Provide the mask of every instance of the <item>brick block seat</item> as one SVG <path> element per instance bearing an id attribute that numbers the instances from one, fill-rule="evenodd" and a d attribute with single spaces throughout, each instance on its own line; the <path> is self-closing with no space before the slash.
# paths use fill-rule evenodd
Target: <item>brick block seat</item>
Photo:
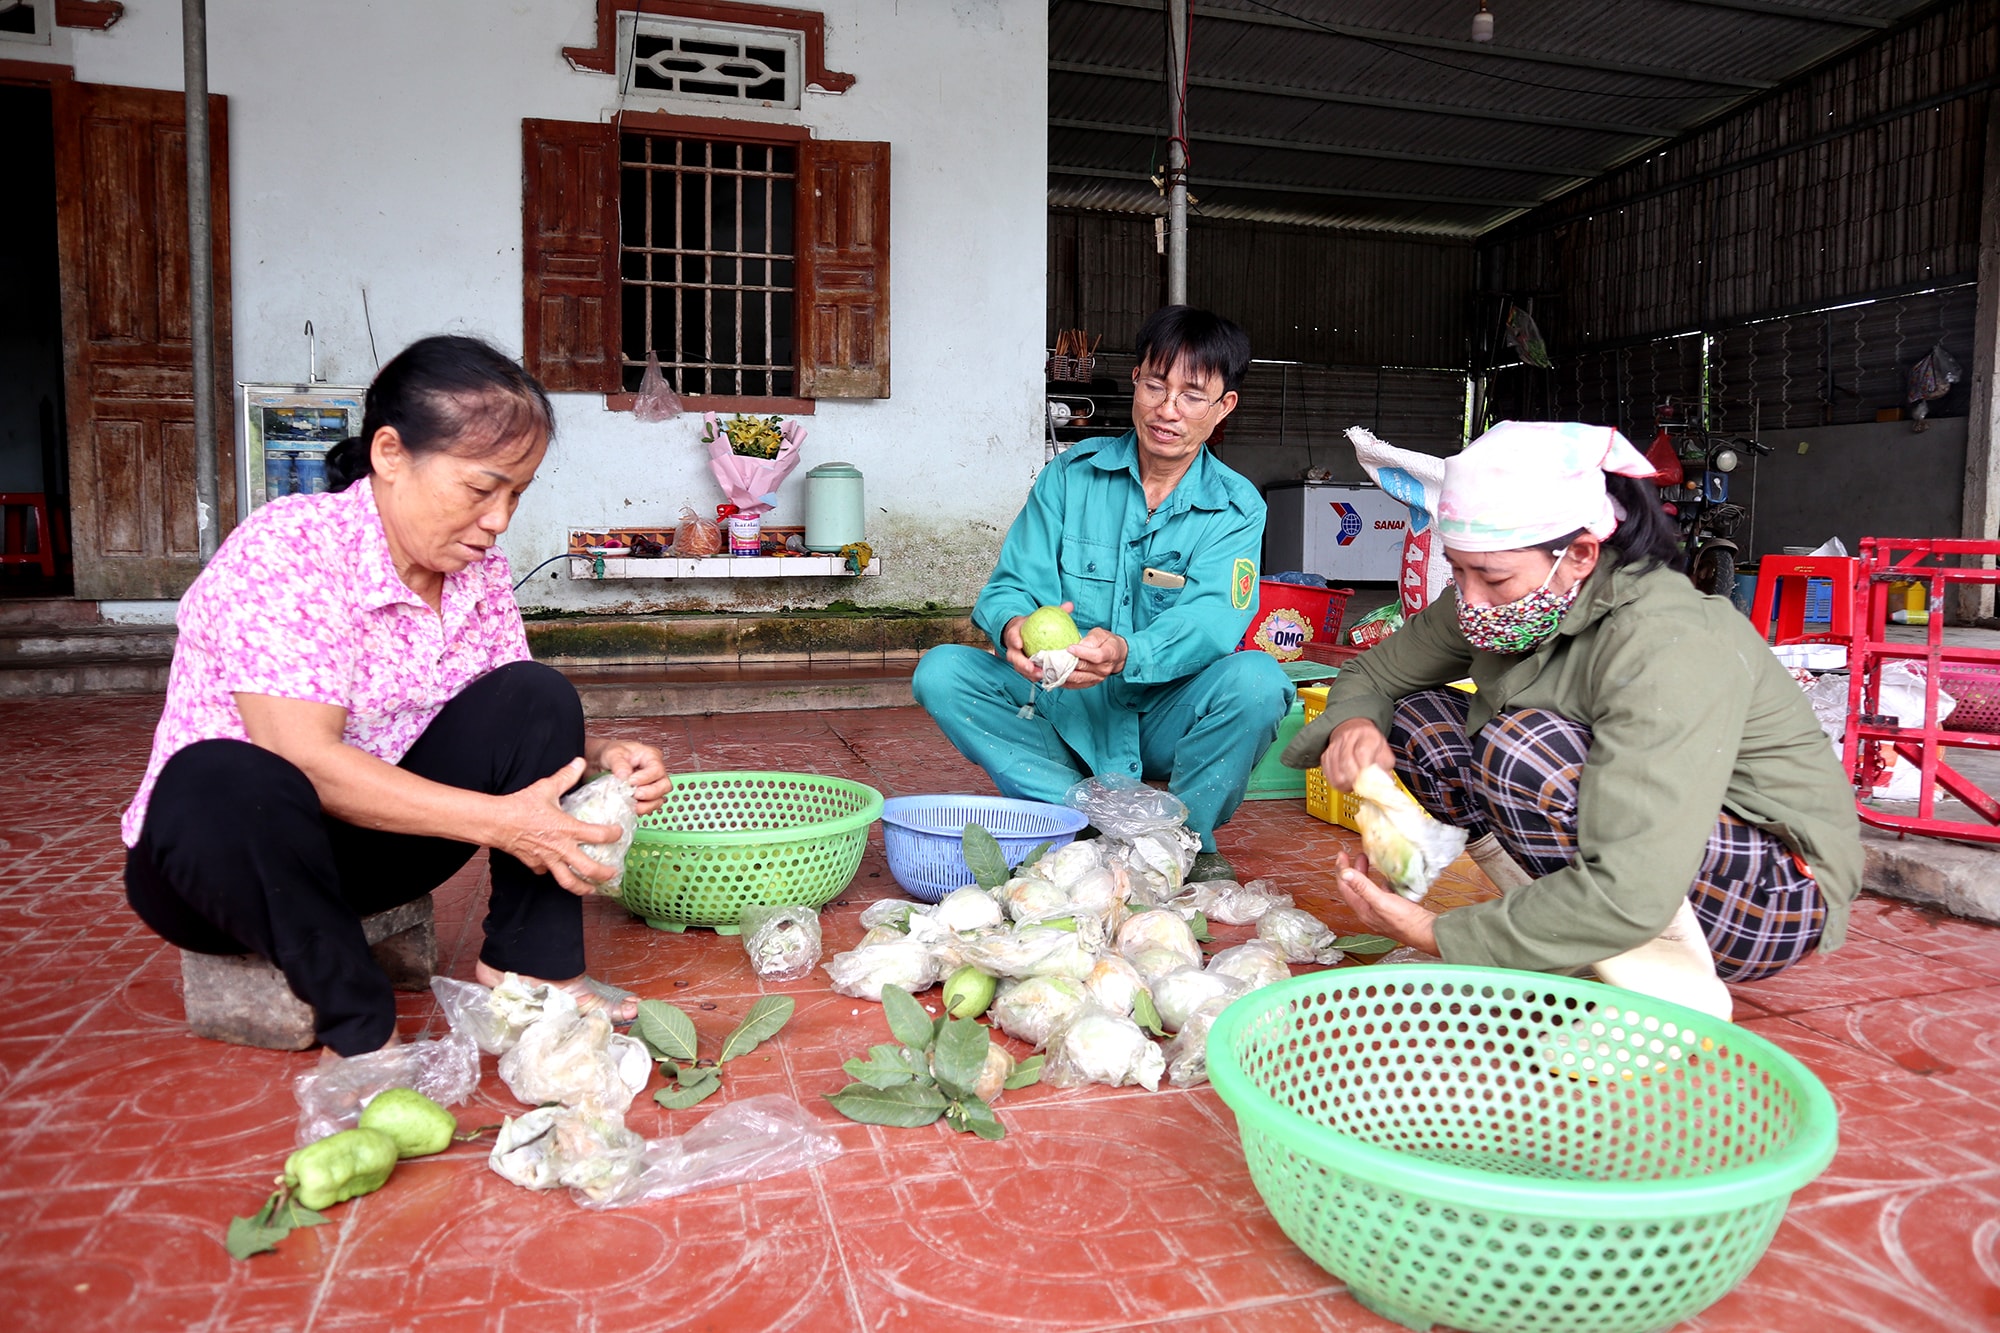
<path id="1" fill-rule="evenodd" d="M 274 1050 L 305 1050 L 315 1043 L 315 1016 L 312 1008 L 294 996 L 279 969 L 258 955 L 209 955 L 183 951 L 181 956 L 185 1007 L 190 1030 L 199 1037 Z M 363 918 L 362 925 L 372 953 L 398 990 L 425 991 L 436 966 L 437 948 L 432 898 L 428 894 L 407 904 Z"/>

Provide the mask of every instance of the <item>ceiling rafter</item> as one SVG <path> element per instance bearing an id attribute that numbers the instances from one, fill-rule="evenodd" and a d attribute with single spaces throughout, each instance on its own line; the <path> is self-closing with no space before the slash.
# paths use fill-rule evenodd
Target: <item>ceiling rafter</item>
<path id="1" fill-rule="evenodd" d="M 1526 163 L 1510 159 L 1429 154 L 1342 145 L 1311 141 L 1278 139 L 1190 130 L 1187 137 L 1195 141 L 1344 157 L 1503 171 L 1554 177 L 1572 181 L 1595 178 L 1604 167 Z M 1164 137 L 1165 129 L 1097 121 L 1051 118 L 1048 125 L 1055 128 L 1154 138 Z"/>
<path id="2" fill-rule="evenodd" d="M 1606 121 L 1449 104 L 1430 103 L 1329 90 L 1277 85 L 1196 75 L 1188 78 L 1191 86 L 1272 96 L 1379 108 L 1423 114 L 1515 123 L 1542 125 L 1664 141 L 1683 133 L 1679 127 Z M 1150 70 L 1053 60 L 1047 66 L 1051 72 L 1162 83 L 1164 76 L 1158 69 Z"/>
<path id="3" fill-rule="evenodd" d="M 1483 196 L 1466 196 L 1325 186 L 1314 186 L 1277 182 L 1253 181 L 1190 175 L 1190 188 L 1250 190 L 1282 194 L 1299 194 L 1385 201 L 1438 204 L 1499 210 L 1531 210 L 1546 201 L 1539 199 L 1524 200 Z M 1153 183 L 1147 173 L 1117 169 L 1063 165 L 1051 161 L 1048 168 L 1050 175 L 1065 175 Z"/>
<path id="4" fill-rule="evenodd" d="M 1228 9 L 1196 4 L 1189 8 L 1193 17 L 1257 26 L 1273 27 L 1347 37 L 1376 43 L 1456 52 L 1485 59 L 1502 59 L 1736 89 L 1747 92 L 1764 92 L 1777 86 L 1776 82 L 1699 71 L 1512 47 L 1363 27 L 1331 21 L 1317 21 L 1265 12 Z M 1161 12 L 1162 0 L 1071 0 L 1095 6 Z M 1467 66 L 1466 72 L 1479 72 Z"/>
<path id="5" fill-rule="evenodd" d="M 1786 3 L 1782 0 L 1682 0 L 1686 3 L 1742 12 L 1760 14 L 1822 24 L 1876 30 L 1893 27 L 1896 20 L 1826 10 L 1798 3 Z"/>

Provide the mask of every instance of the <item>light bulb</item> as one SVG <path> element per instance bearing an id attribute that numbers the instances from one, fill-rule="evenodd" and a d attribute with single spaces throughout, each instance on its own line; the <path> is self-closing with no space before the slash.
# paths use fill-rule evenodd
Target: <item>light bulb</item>
<path id="1" fill-rule="evenodd" d="M 1712 460 L 1712 466 L 1717 470 L 1725 473 L 1732 472 L 1739 464 L 1739 455 L 1732 449 L 1725 448 L 1716 452 Z"/>
<path id="2" fill-rule="evenodd" d="M 1479 9 L 1472 18 L 1471 38 L 1474 42 L 1487 43 L 1493 41 L 1494 31 L 1494 16 L 1487 7 L 1486 0 L 1481 0 Z"/>

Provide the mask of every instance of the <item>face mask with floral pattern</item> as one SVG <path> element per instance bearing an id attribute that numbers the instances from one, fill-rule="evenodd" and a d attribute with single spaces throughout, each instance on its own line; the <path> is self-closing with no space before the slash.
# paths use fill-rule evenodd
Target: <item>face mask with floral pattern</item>
<path id="1" fill-rule="evenodd" d="M 1458 625 L 1472 648 L 1495 654 L 1523 654 L 1531 652 L 1556 634 L 1564 614 L 1577 598 L 1582 582 L 1561 593 L 1551 592 L 1548 587 L 1568 550 L 1557 552 L 1554 565 L 1540 587 L 1519 599 L 1497 606 L 1473 607 L 1460 598 L 1456 606 Z"/>

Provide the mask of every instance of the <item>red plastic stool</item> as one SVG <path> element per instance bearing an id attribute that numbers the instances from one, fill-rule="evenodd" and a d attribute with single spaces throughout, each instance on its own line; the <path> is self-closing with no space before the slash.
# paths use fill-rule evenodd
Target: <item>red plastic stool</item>
<path id="1" fill-rule="evenodd" d="M 17 564 L 36 564 L 46 579 L 55 576 L 55 543 L 44 493 L 0 493 L 0 565 Z M 33 517 L 37 549 L 31 553 L 26 550 L 24 519 Z"/>
<path id="2" fill-rule="evenodd" d="M 1853 636 L 1855 583 L 1859 561 L 1851 556 L 1764 556 L 1758 560 L 1757 580 L 1750 618 L 1759 633 L 1771 638 L 1775 602 L 1776 634 L 1773 643 L 1783 645 L 1820 637 L 1808 635 L 1804 630 L 1809 579 L 1823 579 L 1831 582 L 1829 639 L 1850 640 Z"/>

